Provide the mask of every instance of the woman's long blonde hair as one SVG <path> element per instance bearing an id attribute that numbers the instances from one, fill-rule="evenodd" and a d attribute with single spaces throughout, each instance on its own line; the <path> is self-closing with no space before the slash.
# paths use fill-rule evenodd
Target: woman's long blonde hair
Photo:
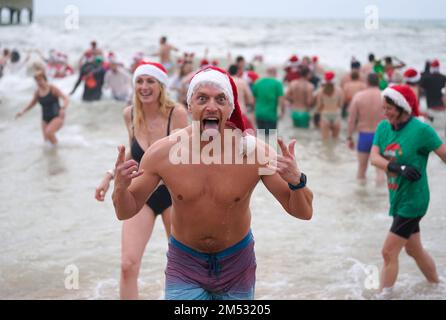
<path id="1" fill-rule="evenodd" d="M 146 125 L 145 121 L 144 112 L 141 101 L 138 98 L 136 90 L 134 90 L 133 97 L 133 106 L 134 110 L 133 125 L 136 130 Z M 160 94 L 158 99 L 159 107 L 162 114 L 167 118 L 171 109 L 175 107 L 175 103 L 169 98 L 166 87 L 157 80 L 157 81 L 160 86 Z"/>

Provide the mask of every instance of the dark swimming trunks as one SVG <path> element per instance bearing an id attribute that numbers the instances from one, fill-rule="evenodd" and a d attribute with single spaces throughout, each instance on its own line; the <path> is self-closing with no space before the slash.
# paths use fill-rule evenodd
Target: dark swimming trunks
<path id="1" fill-rule="evenodd" d="M 411 235 L 420 232 L 420 230 L 419 223 L 422 218 L 423 217 L 411 218 L 407 218 L 396 215 L 393 218 L 393 222 L 390 231 L 395 234 L 403 238 L 408 239 L 409 239 Z"/>
<path id="2" fill-rule="evenodd" d="M 205 253 L 199 252 L 179 242 L 171 236 L 169 243 L 169 249 L 167 253 L 167 259 L 165 291 L 165 300 L 254 300 L 256 263 L 253 234 L 252 236 L 251 230 L 246 237 L 234 245 L 220 252 L 214 253 Z"/>
<path id="3" fill-rule="evenodd" d="M 57 117 L 58 117 L 60 108 L 59 99 L 59 98 L 52 93 L 51 88 L 49 92 L 46 96 L 42 97 L 38 96 L 38 100 L 42 107 L 42 115 L 43 121 L 47 123 L 47 124 L 51 122 L 51 120 Z"/>
<path id="4" fill-rule="evenodd" d="M 161 214 L 168 208 L 172 205 L 172 202 L 170 194 L 166 186 L 161 184 L 150 196 L 146 203 L 153 211 L 156 215 Z M 131 153 L 132 159 L 140 163 L 145 151 L 141 147 L 136 138 L 134 134 L 134 129 L 132 126 L 133 135 L 131 147 Z M 174 108 L 172 108 L 169 114 L 168 122 L 167 127 L 167 136 L 171 135 L 170 134 L 170 126 L 172 113 Z M 133 121 L 133 108 L 132 110 L 132 123 Z"/>

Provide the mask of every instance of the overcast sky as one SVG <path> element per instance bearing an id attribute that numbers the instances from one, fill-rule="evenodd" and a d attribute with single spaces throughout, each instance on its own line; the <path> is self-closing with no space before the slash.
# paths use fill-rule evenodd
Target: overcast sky
<path id="1" fill-rule="evenodd" d="M 301 0 L 198 0 L 123 0 L 119 1 L 113 0 L 35 0 L 35 12 L 37 16 L 54 15 L 64 15 L 65 7 L 71 4 L 78 7 L 81 15 L 91 15 L 100 16 L 104 15 L 123 16 L 212 16 L 257 17 L 285 17 L 308 18 L 350 18 L 363 19 L 365 15 L 365 8 L 370 5 L 376 5 L 379 11 L 380 18 L 403 19 L 441 19 L 446 20 L 446 0 L 440 0 Z"/>

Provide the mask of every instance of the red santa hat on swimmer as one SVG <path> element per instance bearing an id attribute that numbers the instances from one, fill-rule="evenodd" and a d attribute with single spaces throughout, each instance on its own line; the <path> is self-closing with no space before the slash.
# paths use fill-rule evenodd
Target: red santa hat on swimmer
<path id="1" fill-rule="evenodd" d="M 331 71 L 327 71 L 329 72 L 325 72 L 324 76 L 324 80 L 323 83 L 333 83 L 335 77 L 335 73 Z"/>
<path id="2" fill-rule="evenodd" d="M 203 68 L 209 65 L 210 64 L 208 60 L 206 59 L 202 59 L 200 62 L 200 68 Z"/>
<path id="3" fill-rule="evenodd" d="M 156 63 L 144 61 L 138 65 L 133 75 L 133 84 L 135 85 L 137 78 L 142 75 L 146 75 L 151 76 L 156 79 L 162 84 L 167 87 L 168 79 L 168 75 L 166 69 L 160 63 Z"/>
<path id="4" fill-rule="evenodd" d="M 418 101 L 414 92 L 409 86 L 405 85 L 395 85 L 386 88 L 382 93 L 382 96 L 390 98 L 397 106 L 401 108 L 405 111 L 417 117 L 420 115 L 418 105 Z"/>
<path id="5" fill-rule="evenodd" d="M 225 70 L 212 66 L 208 66 L 197 72 L 193 77 L 190 83 L 187 94 L 187 102 L 190 106 L 194 91 L 198 88 L 200 84 L 207 83 L 211 83 L 217 85 L 225 94 L 228 99 L 229 103 L 233 107 L 229 120 L 229 122 L 235 125 L 239 129 L 244 132 L 246 128 L 238 101 L 238 97 L 237 88 L 233 79 Z"/>
<path id="6" fill-rule="evenodd" d="M 299 59 L 297 55 L 292 55 L 289 59 L 286 65 L 288 67 L 297 67 L 299 64 Z"/>
<path id="7" fill-rule="evenodd" d="M 406 83 L 415 83 L 419 81 L 420 79 L 420 75 L 415 69 L 411 68 L 409 68 L 404 72 L 403 76 Z"/>
<path id="8" fill-rule="evenodd" d="M 430 65 L 430 72 L 434 73 L 438 73 L 440 68 L 440 64 L 439 60 L 436 59 L 432 61 Z"/>

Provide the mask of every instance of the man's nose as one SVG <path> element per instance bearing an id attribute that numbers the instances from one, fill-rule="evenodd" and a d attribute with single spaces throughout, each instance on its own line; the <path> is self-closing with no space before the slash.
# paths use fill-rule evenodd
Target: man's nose
<path id="1" fill-rule="evenodd" d="M 214 99 L 210 99 L 206 105 L 205 110 L 209 112 L 217 112 L 218 110 L 218 105 Z"/>

